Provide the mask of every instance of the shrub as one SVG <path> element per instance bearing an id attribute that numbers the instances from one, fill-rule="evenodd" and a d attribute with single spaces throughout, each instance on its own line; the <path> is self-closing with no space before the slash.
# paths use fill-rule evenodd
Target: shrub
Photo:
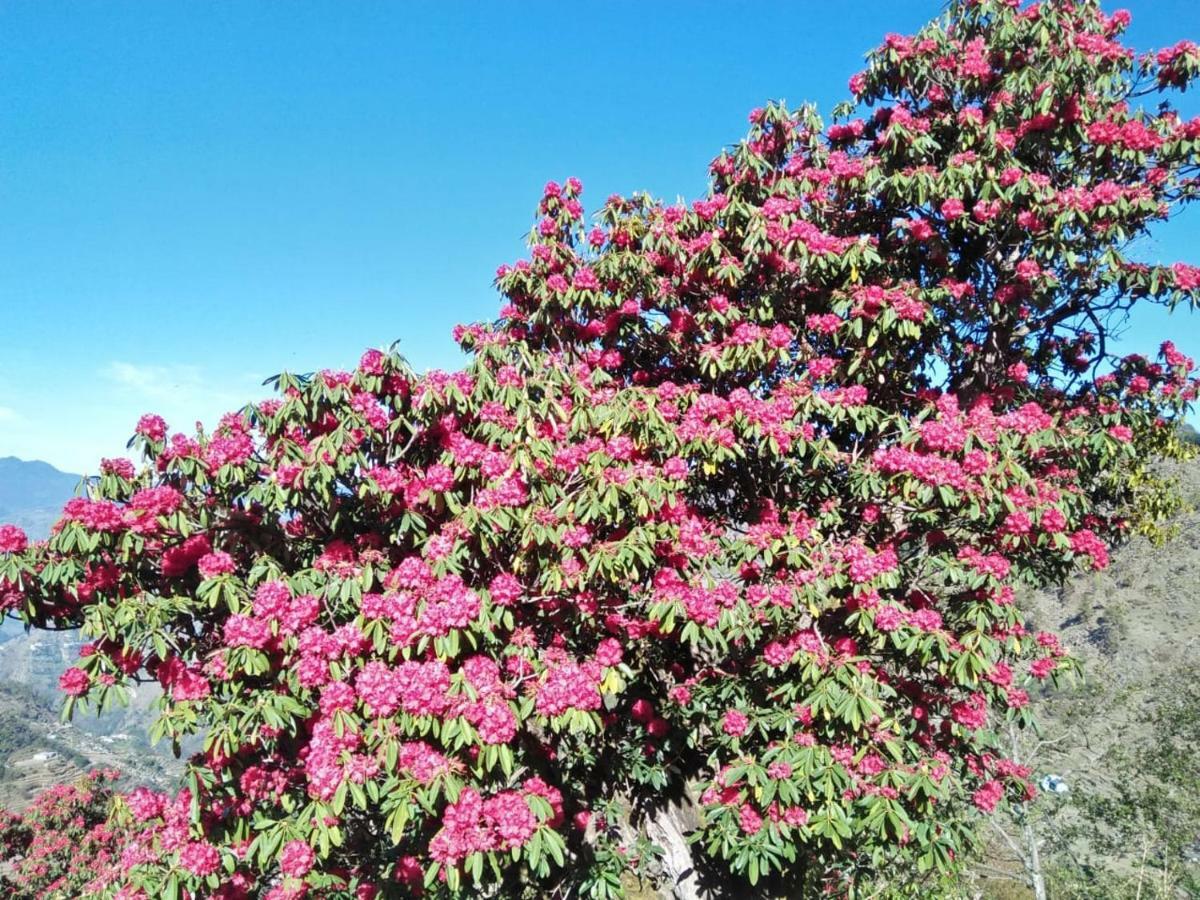
<path id="1" fill-rule="evenodd" d="M 29 808 L 18 814 L 0 810 L 0 851 L 11 864 L 10 871 L 0 878 L 10 900 L 74 900 L 119 874 L 117 858 L 124 844 L 124 834 L 120 826 L 108 820 L 114 794 L 113 786 L 118 777 L 116 771 L 93 771 L 72 784 L 56 785 L 42 792 Z"/>

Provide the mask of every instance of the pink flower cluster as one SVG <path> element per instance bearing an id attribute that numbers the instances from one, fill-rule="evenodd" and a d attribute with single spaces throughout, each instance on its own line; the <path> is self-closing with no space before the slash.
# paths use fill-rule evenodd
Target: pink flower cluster
<path id="1" fill-rule="evenodd" d="M 20 553 L 24 551 L 28 545 L 28 540 L 24 531 L 16 525 L 0 525 L 0 553 L 11 554 Z"/>
<path id="2" fill-rule="evenodd" d="M 297 878 L 303 878 L 312 869 L 316 859 L 314 852 L 305 841 L 293 840 L 285 844 L 280 852 L 279 863 L 282 874 L 286 877 Z"/>
<path id="3" fill-rule="evenodd" d="M 460 793 L 457 801 L 447 806 L 442 816 L 442 827 L 430 842 L 429 851 L 432 858 L 446 865 L 454 866 L 473 853 L 486 851 L 507 850 L 524 845 L 538 828 L 539 822 L 522 793 L 515 791 L 504 791 L 484 800 L 476 790 L 468 787 Z"/>
<path id="4" fill-rule="evenodd" d="M 549 669 L 544 680 L 537 688 L 536 711 L 543 716 L 559 716 L 571 709 L 585 711 L 598 709 L 601 705 L 599 686 L 602 674 L 601 667 L 594 663 L 579 664 L 572 662 L 565 662 Z"/>

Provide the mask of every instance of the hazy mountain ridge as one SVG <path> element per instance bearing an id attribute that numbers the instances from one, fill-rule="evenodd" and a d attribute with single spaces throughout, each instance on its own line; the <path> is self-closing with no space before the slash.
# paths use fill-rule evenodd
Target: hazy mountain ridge
<path id="1" fill-rule="evenodd" d="M 33 538 L 44 538 L 59 515 L 65 502 L 74 495 L 82 476 L 62 472 L 43 461 L 27 461 L 10 456 L 0 458 L 0 522 L 19 525 Z"/>

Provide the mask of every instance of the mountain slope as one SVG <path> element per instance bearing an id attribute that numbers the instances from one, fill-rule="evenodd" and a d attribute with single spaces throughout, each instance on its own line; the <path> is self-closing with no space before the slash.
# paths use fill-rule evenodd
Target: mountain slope
<path id="1" fill-rule="evenodd" d="M 0 522 L 15 524 L 23 528 L 34 538 L 44 538 L 61 511 L 63 504 L 75 493 L 81 476 L 62 472 L 42 461 L 25 461 L 12 456 L 0 458 Z"/>
<path id="2" fill-rule="evenodd" d="M 1031 592 L 1021 599 L 1028 629 L 1055 631 L 1083 665 L 1083 679 L 1054 688 L 1048 682 L 1033 699 L 1041 732 L 1021 735 L 1010 748 L 1034 768 L 1034 780 L 1058 775 L 1069 788 L 1062 796 L 1042 793 L 1029 809 L 1030 832 L 1008 820 L 1006 841 L 998 835 L 974 896 L 995 900 L 1023 900 L 1034 896 L 1027 884 L 1028 834 L 1035 834 L 1051 896 L 1073 900 L 1200 896 L 1183 886 L 1200 878 L 1200 821 L 1188 796 L 1197 766 L 1194 747 L 1180 747 L 1169 765 L 1161 765 L 1174 724 L 1183 727 L 1200 709 L 1193 681 L 1200 672 L 1200 459 L 1175 468 L 1181 494 L 1191 508 L 1175 520 L 1176 535 L 1161 547 L 1139 537 L 1114 551 L 1108 570 L 1079 574 L 1059 589 Z M 1150 823 L 1170 810 L 1183 809 L 1191 819 L 1151 834 Z M 1166 844 L 1194 841 L 1196 854 L 1167 853 Z M 1163 888 L 1158 894 L 1139 884 L 1143 877 Z M 1176 723 L 1162 722 L 1163 713 L 1180 718 Z M 1010 878 L 995 878 L 1001 870 Z M 1158 765 L 1140 764 L 1150 758 Z"/>

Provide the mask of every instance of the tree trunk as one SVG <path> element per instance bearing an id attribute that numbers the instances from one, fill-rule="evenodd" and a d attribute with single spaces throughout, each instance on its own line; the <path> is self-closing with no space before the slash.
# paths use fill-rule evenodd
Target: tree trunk
<path id="1" fill-rule="evenodd" d="M 696 827 L 694 810 L 686 801 L 682 804 L 675 800 L 661 805 L 646 814 L 644 826 L 647 837 L 664 851 L 661 860 L 665 878 L 665 885 L 676 900 L 710 900 L 718 895 L 702 885 L 691 847 L 684 835 Z"/>
<path id="2" fill-rule="evenodd" d="M 1036 831 L 1030 819 L 1028 803 L 1021 803 L 1019 807 L 1019 817 L 1025 849 L 1023 863 L 1026 869 L 1036 900 L 1047 900 L 1047 896 L 1041 864 Z M 1011 744 L 1011 756 L 1014 763 L 1021 763 L 1020 747 L 1015 723 L 1009 723 L 1009 736 Z"/>
<path id="3" fill-rule="evenodd" d="M 1034 895 L 1036 900 L 1047 900 L 1047 896 L 1044 879 L 1041 867 L 1039 850 L 1036 833 L 1028 819 L 1027 810 L 1023 826 L 1023 830 L 1027 853 L 1026 865 Z"/>
<path id="4" fill-rule="evenodd" d="M 659 896 L 680 900 L 776 900 L 780 895 L 768 893 L 763 883 L 754 888 L 743 879 L 732 877 L 722 865 L 706 865 L 702 854 L 696 852 L 686 837 L 697 830 L 701 824 L 697 806 L 686 788 L 679 795 L 668 797 L 662 796 L 653 807 L 643 806 L 637 819 L 642 834 L 663 851 L 660 861 L 663 893 Z M 626 826 L 633 828 L 632 821 Z"/>

